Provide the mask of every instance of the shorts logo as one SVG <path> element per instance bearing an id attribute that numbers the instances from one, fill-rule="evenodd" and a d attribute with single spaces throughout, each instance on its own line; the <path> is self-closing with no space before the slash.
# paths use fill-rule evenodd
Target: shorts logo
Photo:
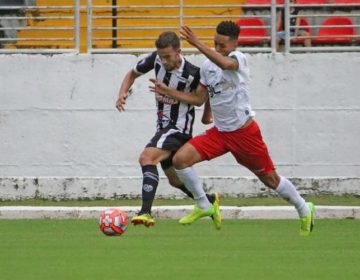
<path id="1" fill-rule="evenodd" d="M 153 186 L 148 184 L 144 184 L 143 186 L 143 190 L 146 192 L 151 192 L 153 190 Z"/>

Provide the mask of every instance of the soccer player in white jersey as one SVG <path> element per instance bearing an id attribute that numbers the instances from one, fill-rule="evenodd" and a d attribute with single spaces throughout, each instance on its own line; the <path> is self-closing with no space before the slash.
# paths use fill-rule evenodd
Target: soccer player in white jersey
<path id="1" fill-rule="evenodd" d="M 180 31 L 180 36 L 195 47 L 207 57 L 200 70 L 201 80 L 196 92 L 186 95 L 168 87 L 160 81 L 153 80 L 154 85 L 150 86 L 152 91 L 185 102 L 199 106 L 205 102 L 210 102 L 211 109 L 213 114 L 214 126 L 203 134 L 195 137 L 185 144 L 173 157 L 173 164 L 180 178 L 195 197 L 202 197 L 202 201 L 195 206 L 192 212 L 180 219 L 180 224 L 189 224 L 206 215 L 206 208 L 210 206 L 197 175 L 191 167 L 198 162 L 215 158 L 230 151 L 238 163 L 246 167 L 251 171 L 268 187 L 275 190 L 279 195 L 295 206 L 300 218 L 300 235 L 307 236 L 312 231 L 314 220 L 314 203 L 308 203 L 301 197 L 292 183 L 287 179 L 277 174 L 269 155 L 267 147 L 262 138 L 260 129 L 254 118 L 255 114 L 252 110 L 249 100 L 249 66 L 245 55 L 236 49 L 240 27 L 231 21 L 223 21 L 217 27 L 214 39 L 215 50 L 200 42 L 191 29 L 185 25 Z"/>
<path id="2" fill-rule="evenodd" d="M 151 214 L 151 209 L 155 195 L 159 180 L 157 165 L 160 161 L 161 166 L 171 185 L 181 190 L 193 199 L 193 195 L 187 189 L 179 179 L 172 165 L 172 157 L 178 149 L 192 137 L 193 126 L 195 115 L 195 111 L 194 106 L 162 95 L 156 95 L 157 115 L 157 131 L 140 155 L 139 162 L 141 166 L 143 175 L 142 192 L 142 206 L 140 212 L 130 220 L 135 225 L 142 224 L 148 227 L 154 225 L 155 221 Z M 119 111 L 123 111 L 128 93 L 136 78 L 154 69 L 156 78 L 165 84 L 186 94 L 196 90 L 200 77 L 200 69 L 189 62 L 181 55 L 180 44 L 180 38 L 173 32 L 163 32 L 155 42 L 156 50 L 152 53 L 137 63 L 134 68 L 129 71 L 123 80 L 116 105 Z M 212 217 L 216 228 L 221 224 L 221 220 L 219 208 L 219 195 L 217 193 L 206 196 L 212 204 L 208 212 Z"/>

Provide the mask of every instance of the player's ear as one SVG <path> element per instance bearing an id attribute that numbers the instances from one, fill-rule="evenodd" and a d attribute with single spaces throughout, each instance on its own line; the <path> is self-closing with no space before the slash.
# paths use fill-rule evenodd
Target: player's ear
<path id="1" fill-rule="evenodd" d="M 238 45 L 238 40 L 236 39 L 231 39 L 231 43 L 235 49 Z"/>

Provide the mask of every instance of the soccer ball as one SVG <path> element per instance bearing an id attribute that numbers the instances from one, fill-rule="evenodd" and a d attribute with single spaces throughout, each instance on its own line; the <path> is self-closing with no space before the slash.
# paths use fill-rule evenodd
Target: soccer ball
<path id="1" fill-rule="evenodd" d="M 117 236 L 122 235 L 125 231 L 127 227 L 128 223 L 128 217 L 124 211 L 117 209 L 109 209 L 101 213 L 99 220 L 99 227 L 102 232 L 106 235 L 111 236 Z"/>

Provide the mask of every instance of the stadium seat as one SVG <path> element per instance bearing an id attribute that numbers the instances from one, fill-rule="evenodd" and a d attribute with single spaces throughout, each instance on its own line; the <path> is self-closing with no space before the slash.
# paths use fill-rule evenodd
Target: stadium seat
<path id="1" fill-rule="evenodd" d="M 136 2 L 137 9 L 129 8 L 117 9 L 118 18 L 115 22 L 110 19 L 113 15 L 112 0 L 92 0 L 93 7 L 92 32 L 92 48 L 113 48 L 114 44 L 118 48 L 154 48 L 154 40 L 159 34 L 161 29 L 168 30 L 168 26 L 178 26 L 179 21 L 178 16 L 180 10 L 176 7 L 162 7 L 165 2 L 168 6 L 176 0 L 167 1 L 159 0 L 141 0 L 137 1 L 131 0 L 117 0 L 118 5 L 129 7 Z M 0 44 L 2 48 L 35 49 L 74 49 L 74 31 L 70 30 L 74 25 L 74 21 L 70 18 L 74 16 L 74 8 L 75 0 L 32 0 L 37 7 L 36 9 L 22 9 L 21 11 L 28 19 L 20 24 L 26 24 L 26 28 L 13 29 L 17 40 L 12 43 Z M 213 30 L 208 29 L 205 25 L 216 26 L 220 19 L 213 17 L 214 14 L 222 15 L 222 20 L 232 20 L 228 7 L 222 7 L 224 0 L 208 0 L 206 4 L 215 6 L 211 8 L 184 8 L 184 25 L 199 26 L 196 33 L 200 37 L 213 37 Z M 80 52 L 87 52 L 87 27 L 88 17 L 86 6 L 88 0 L 80 0 Z M 117 40 L 112 39 L 113 35 L 112 29 L 115 23 L 118 29 Z M 227 0 L 226 4 L 239 5 L 238 0 Z M 242 14 L 242 9 L 234 7 L 232 13 Z M 187 5 L 193 5 L 199 2 L 198 0 L 187 0 Z M 212 46 L 214 40 L 203 39 L 207 45 Z M 183 47 L 191 47 L 185 41 Z M 146 8 L 150 3 L 154 8 Z M 19 0 L 6 0 L 12 3 Z M 70 7 L 60 9 L 61 5 Z M 208 18 L 204 26 L 204 17 Z M 175 27 L 173 31 L 177 32 L 179 28 Z M 148 16 L 153 19 L 149 22 Z M 18 24 L 17 20 L 13 27 Z M 52 8 L 44 8 L 48 7 L 55 6 Z"/>
<path id="2" fill-rule="evenodd" d="M 342 44 L 351 43 L 354 37 L 346 37 L 348 36 L 352 36 L 356 34 L 355 28 L 351 19 L 346 17 L 332 17 L 325 20 L 321 25 L 319 29 L 317 37 L 311 41 L 315 44 L 333 44 L 340 43 Z M 347 27 L 341 27 L 345 25 Z M 336 26 L 334 27 L 328 27 L 330 26 Z M 337 24 L 339 27 L 336 27 Z"/>
<path id="3" fill-rule="evenodd" d="M 246 0 L 245 4 L 248 5 L 269 5 L 271 4 L 271 0 Z M 284 2 L 284 0 L 276 0 L 276 3 L 279 4 L 283 4 Z"/>
<path id="4" fill-rule="evenodd" d="M 327 4 L 329 3 L 328 0 L 297 0 L 296 3 L 297 4 L 301 5 L 300 4 L 308 5 L 315 4 L 313 5 L 318 4 Z"/>
<path id="5" fill-rule="evenodd" d="M 240 32 L 238 40 L 238 44 L 241 45 L 259 45 L 268 42 L 267 34 L 264 22 L 262 19 L 256 18 L 241 18 L 243 19 L 239 19 L 236 23 L 240 26 Z M 258 27 L 256 28 L 248 28 L 250 27 Z"/>
<path id="6" fill-rule="evenodd" d="M 333 0 L 333 3 L 336 4 L 360 4 L 360 0 Z"/>
<path id="7" fill-rule="evenodd" d="M 299 25 L 303 27 L 300 28 L 304 30 L 311 35 L 311 28 L 310 28 L 308 20 L 304 18 L 300 18 L 300 22 Z M 303 38 L 293 38 L 292 40 L 291 38 L 291 43 L 298 44 L 303 44 L 305 39 Z"/>

